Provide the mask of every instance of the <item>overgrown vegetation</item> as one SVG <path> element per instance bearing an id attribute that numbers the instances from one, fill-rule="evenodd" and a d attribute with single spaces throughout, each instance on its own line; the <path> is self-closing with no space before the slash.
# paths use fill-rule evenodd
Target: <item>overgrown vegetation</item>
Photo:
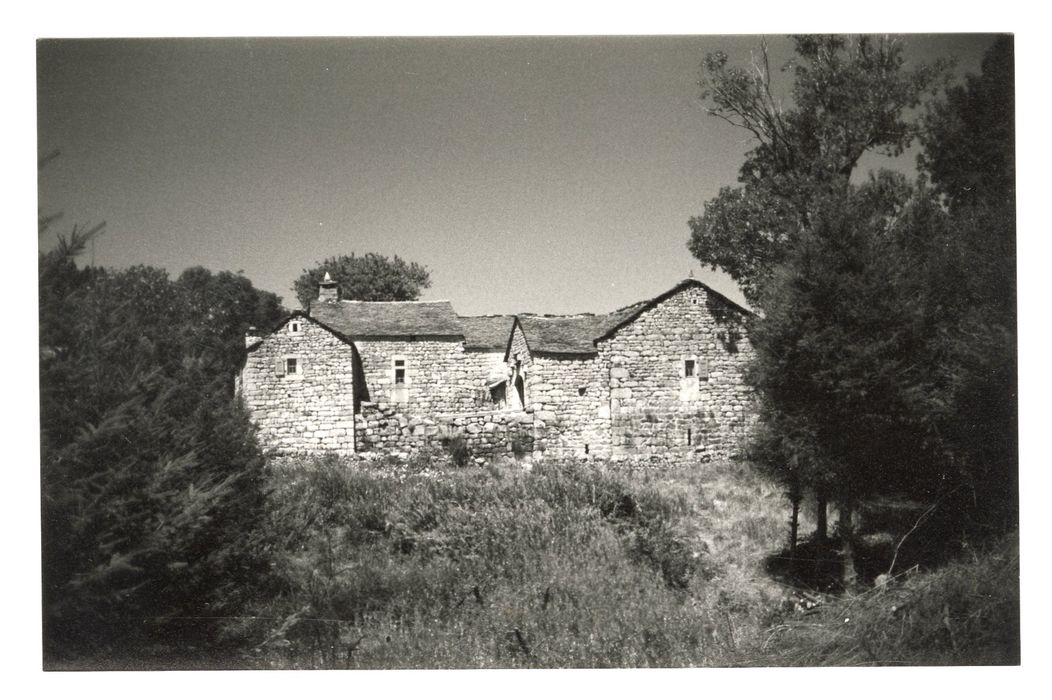
<path id="1" fill-rule="evenodd" d="M 41 504 L 44 655 L 46 666 L 120 664 L 124 658 L 163 658 L 177 648 L 182 658 L 205 657 L 239 642 L 223 636 L 222 617 L 237 614 L 266 572 L 266 562 L 252 541 L 264 504 L 263 458 L 246 414 L 233 399 L 232 375 L 248 324 L 268 325 L 284 312 L 273 295 L 256 291 L 242 276 L 191 269 L 173 283 L 162 270 L 140 266 L 121 271 L 77 267 L 73 260 L 89 239 L 75 231 L 40 259 Z"/>
<path id="2" fill-rule="evenodd" d="M 761 554 L 781 532 L 780 516 L 773 511 L 780 496 L 743 468 L 729 464 L 706 477 L 694 470 L 616 472 L 574 463 L 544 462 L 527 472 L 514 465 L 442 470 L 426 460 L 397 468 L 329 460 L 315 463 L 294 461 L 275 466 L 267 529 L 284 537 L 271 565 L 284 582 L 279 598 L 263 601 L 247 631 L 262 641 L 252 655 L 253 663 L 267 667 L 408 668 L 670 666 L 736 663 L 743 648 L 758 645 L 782 592 L 760 569 Z"/>
<path id="3" fill-rule="evenodd" d="M 773 97 L 765 49 L 751 71 L 729 66 L 727 56 L 713 53 L 704 64 L 703 86 L 713 114 L 742 128 L 757 140 L 743 163 L 737 188 L 724 188 L 691 223 L 690 249 L 701 261 L 726 269 L 763 313 L 753 320 L 749 334 L 757 356 L 748 376 L 760 399 L 760 425 L 751 449 L 753 459 L 785 485 L 794 515 L 806 493 L 838 508 L 836 540 L 828 543 L 824 517 L 820 517 L 817 539 L 842 554 L 842 583 L 849 591 L 858 579 L 856 510 L 877 497 L 907 499 L 938 509 L 933 517 L 946 525 L 937 541 L 952 550 L 1013 530 L 1018 515 L 1017 466 L 1014 160 L 1012 38 L 999 37 L 983 60 L 983 74 L 929 102 L 923 119 L 909 116 L 944 79 L 946 63 L 907 69 L 900 41 L 889 39 L 795 36 L 796 57 L 786 67 L 793 75 L 792 104 L 784 105 Z M 924 147 L 916 181 L 884 170 L 859 183 L 851 178 L 862 154 L 870 150 L 898 156 L 919 135 Z"/>
<path id="4" fill-rule="evenodd" d="M 912 569 L 861 596 L 841 597 L 780 582 L 765 571 L 764 560 L 786 544 L 782 493 L 746 464 L 720 462 L 630 468 L 545 461 L 527 472 L 514 465 L 451 469 L 447 458 L 426 457 L 407 463 L 372 464 L 337 460 L 290 460 L 274 465 L 264 536 L 280 544 L 271 550 L 271 571 L 281 582 L 278 596 L 257 600 L 250 616 L 235 623 L 234 636 L 258 640 L 239 662 L 254 668 L 305 668 L 638 667 L 1008 662 L 1017 657 L 1018 588 L 1011 585 L 1017 562 L 1010 545 L 928 574 Z M 947 637 L 942 605 L 949 605 L 954 642 Z"/>

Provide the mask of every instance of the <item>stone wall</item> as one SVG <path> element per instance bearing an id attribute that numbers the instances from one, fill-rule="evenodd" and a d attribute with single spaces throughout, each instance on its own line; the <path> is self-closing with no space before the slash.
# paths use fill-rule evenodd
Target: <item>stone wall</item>
<path id="1" fill-rule="evenodd" d="M 538 421 L 547 428 L 547 444 L 549 453 L 563 455 L 608 454 L 610 443 L 608 400 L 609 391 L 602 380 L 602 369 L 595 356 L 535 354 L 532 359 L 531 369 L 528 375 L 528 402 Z"/>
<path id="2" fill-rule="evenodd" d="M 245 365 L 239 377 L 238 388 L 258 427 L 261 443 L 286 453 L 328 451 L 347 453 L 355 451 L 353 381 L 354 349 L 310 319 L 295 315 L 279 329 L 266 337 L 247 353 Z M 295 359 L 295 373 L 286 372 L 288 359 Z M 293 332 L 294 324 L 298 324 L 299 332 Z"/>
<path id="3" fill-rule="evenodd" d="M 460 359 L 466 369 L 471 383 L 474 388 L 473 401 L 473 407 L 478 410 L 492 410 L 500 408 L 506 408 L 506 405 L 494 405 L 488 385 L 499 377 L 507 378 L 507 368 L 503 361 L 504 353 L 473 350 L 465 350 Z"/>
<path id="4" fill-rule="evenodd" d="M 425 338 L 410 341 L 406 339 L 368 339 L 355 341 L 364 375 L 364 392 L 359 387 L 359 398 L 375 403 L 383 403 L 398 406 L 398 411 L 408 416 L 431 416 L 443 411 L 469 411 L 476 408 L 480 389 L 484 386 L 485 375 L 479 376 L 480 368 L 472 353 L 465 353 L 460 338 L 441 339 Z M 400 386 L 395 383 L 395 359 L 405 360 L 405 384 Z"/>
<path id="5" fill-rule="evenodd" d="M 426 417 L 408 416 L 400 412 L 397 406 L 385 403 L 362 402 L 356 430 L 359 451 L 363 456 L 382 455 L 407 456 L 422 449 L 446 450 L 449 439 L 459 436 L 464 440 L 472 457 L 521 456 L 539 456 L 546 449 L 544 425 L 535 420 L 533 411 L 494 410 L 460 413 L 447 413 Z"/>
<path id="6" fill-rule="evenodd" d="M 600 370 L 609 378 L 612 452 L 616 454 L 652 454 L 665 451 L 700 452 L 722 457 L 738 451 L 751 423 L 754 397 L 744 382 L 744 369 L 754 354 L 744 332 L 744 316 L 740 311 L 701 287 L 689 287 L 658 303 L 608 339 L 598 342 Z M 694 377 L 688 376 L 688 361 L 692 363 Z"/>

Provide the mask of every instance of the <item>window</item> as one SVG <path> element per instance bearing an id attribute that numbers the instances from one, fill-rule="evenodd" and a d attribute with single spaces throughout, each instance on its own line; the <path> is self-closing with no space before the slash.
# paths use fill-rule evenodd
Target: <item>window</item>
<path id="1" fill-rule="evenodd" d="M 581 396 L 585 396 L 587 392 L 587 387 L 585 386 L 580 386 L 578 389 L 578 395 Z"/>
<path id="2" fill-rule="evenodd" d="M 288 375 L 295 375 L 300 373 L 300 369 L 298 361 L 298 358 L 286 358 L 285 363 L 285 373 Z"/>
<path id="3" fill-rule="evenodd" d="M 394 385 L 404 385 L 406 382 L 406 361 L 403 359 L 394 359 Z"/>
<path id="4" fill-rule="evenodd" d="M 693 359 L 685 359 L 684 362 L 684 376 L 688 378 L 697 376 L 696 371 L 696 361 Z"/>
<path id="5" fill-rule="evenodd" d="M 290 322 L 289 330 L 291 334 L 297 334 L 301 332 L 301 323 L 297 321 Z"/>
<path id="6" fill-rule="evenodd" d="M 692 446 L 692 430 L 691 428 L 687 428 L 686 433 L 686 443 L 688 446 Z"/>

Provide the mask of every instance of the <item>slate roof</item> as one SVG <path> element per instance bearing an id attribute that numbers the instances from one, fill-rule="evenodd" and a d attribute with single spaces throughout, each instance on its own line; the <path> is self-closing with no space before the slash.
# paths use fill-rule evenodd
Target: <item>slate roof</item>
<path id="1" fill-rule="evenodd" d="M 342 300 L 337 302 L 316 303 L 312 305 L 310 316 L 324 324 L 350 337 L 362 337 L 381 336 L 387 337 L 428 336 L 463 336 L 464 332 L 450 302 L 444 301 L 378 302 Z"/>
<path id="2" fill-rule="evenodd" d="M 688 287 L 695 286 L 704 288 L 710 296 L 728 305 L 738 312 L 749 316 L 752 312 L 724 296 L 698 280 L 688 278 L 656 297 L 629 305 L 608 314 L 583 314 L 567 316 L 553 316 L 522 314 L 518 317 L 531 352 L 559 354 L 593 354 L 597 352 L 596 342 L 610 337 L 637 318 L 644 312 L 677 293 Z"/>
<path id="3" fill-rule="evenodd" d="M 511 315 L 488 315 L 490 316 L 459 317 L 458 319 L 463 332 L 465 349 L 496 351 L 503 351 L 506 347 L 515 316 Z"/>
<path id="4" fill-rule="evenodd" d="M 564 316 L 531 315 L 523 314 L 518 317 L 531 352 L 563 354 L 591 354 L 596 352 L 595 339 L 602 336 L 636 311 L 642 302 L 607 314 L 584 314 Z"/>

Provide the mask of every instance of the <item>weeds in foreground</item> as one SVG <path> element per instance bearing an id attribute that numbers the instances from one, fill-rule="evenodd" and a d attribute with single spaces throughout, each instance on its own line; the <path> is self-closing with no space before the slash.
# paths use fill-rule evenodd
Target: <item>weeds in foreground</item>
<path id="1" fill-rule="evenodd" d="M 259 604 L 250 631 L 262 640 L 246 660 L 247 665 L 288 668 L 423 668 L 735 665 L 746 647 L 758 648 L 783 591 L 755 567 L 732 562 L 746 548 L 757 556 L 776 545 L 767 536 L 780 536 L 778 493 L 762 487 L 748 518 L 771 521 L 762 527 L 733 532 L 744 511 L 715 505 L 728 476 L 706 464 L 707 476 L 633 470 L 615 471 L 572 463 L 539 463 L 528 473 L 514 466 L 410 471 L 332 460 L 284 464 L 273 468 L 269 530 L 281 537 L 272 564 L 282 594 Z M 736 547 L 726 548 L 705 530 L 714 529 Z"/>
<path id="2" fill-rule="evenodd" d="M 330 668 L 637 667 L 982 663 L 1011 663 L 1018 658 L 1018 550 L 1007 547 L 928 574 L 900 575 L 861 595 L 836 597 L 779 583 L 764 570 L 764 559 L 785 547 L 787 507 L 780 491 L 745 465 L 729 462 L 686 464 L 660 469 L 543 461 L 526 472 L 514 464 L 442 469 L 431 454 L 409 462 L 368 463 L 331 459 L 273 465 L 266 539 L 274 543 L 272 569 L 277 595 L 257 603 L 250 618 L 232 623 L 232 632 L 260 640 L 238 664 L 266 668 Z"/>

